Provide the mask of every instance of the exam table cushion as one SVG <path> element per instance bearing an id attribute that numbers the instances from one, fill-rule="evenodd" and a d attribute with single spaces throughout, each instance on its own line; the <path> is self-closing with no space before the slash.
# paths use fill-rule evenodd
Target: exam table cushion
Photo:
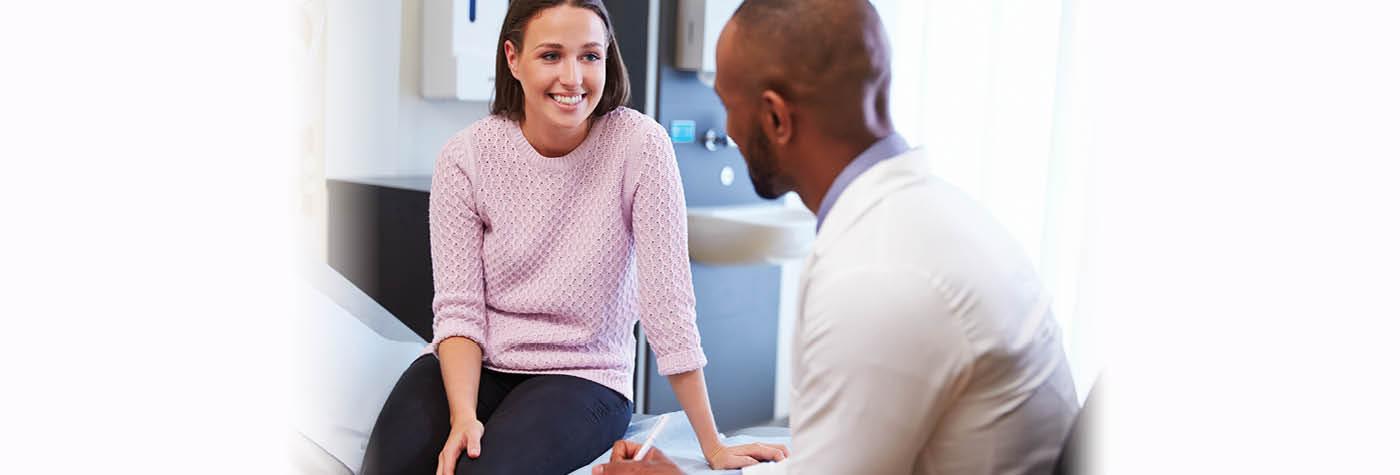
<path id="1" fill-rule="evenodd" d="M 304 308 L 296 323 L 298 352 L 293 359 L 293 381 L 296 386 L 291 425 L 299 434 L 344 465 L 351 473 L 359 471 L 370 432 L 384 402 L 403 371 L 422 351 L 426 343 L 356 287 L 333 270 L 323 265 L 309 272 L 306 291 L 302 293 Z M 307 444 L 306 450 L 297 450 L 296 456 L 311 459 L 321 456 Z M 310 473 L 334 473 L 314 470 Z"/>

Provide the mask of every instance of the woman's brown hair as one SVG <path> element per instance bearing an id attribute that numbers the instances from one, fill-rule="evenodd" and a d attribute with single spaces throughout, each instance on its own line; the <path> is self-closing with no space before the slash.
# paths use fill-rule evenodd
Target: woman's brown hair
<path id="1" fill-rule="evenodd" d="M 497 53 L 494 98 L 491 104 L 491 114 L 504 116 L 516 121 L 522 120 L 524 113 L 524 93 L 521 85 L 512 75 L 505 55 L 504 42 L 511 41 L 515 46 L 516 51 L 523 51 L 524 31 L 528 23 L 543 10 L 561 5 L 567 5 L 591 10 L 600 17 L 607 31 L 607 39 L 604 88 L 597 107 L 591 115 L 595 117 L 601 116 L 627 103 L 631 97 L 628 75 L 619 50 L 610 17 L 601 0 L 511 0 L 496 46 Z"/>

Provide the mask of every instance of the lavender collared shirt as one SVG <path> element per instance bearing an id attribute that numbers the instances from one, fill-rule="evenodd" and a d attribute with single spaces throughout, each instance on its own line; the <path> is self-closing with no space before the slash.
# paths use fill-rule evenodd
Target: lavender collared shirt
<path id="1" fill-rule="evenodd" d="M 819 231 L 822 223 L 829 212 L 845 189 L 859 176 L 878 163 L 906 152 L 910 148 L 902 136 L 897 133 L 892 133 L 874 143 L 862 152 L 844 168 L 831 185 L 821 203 L 817 216 L 817 230 Z"/>

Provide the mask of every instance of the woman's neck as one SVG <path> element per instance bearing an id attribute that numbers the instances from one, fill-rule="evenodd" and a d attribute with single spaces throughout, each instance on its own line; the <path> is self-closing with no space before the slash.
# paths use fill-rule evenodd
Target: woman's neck
<path id="1" fill-rule="evenodd" d="M 553 158 L 567 155 L 580 145 L 587 137 L 592 122 L 591 118 L 572 129 L 562 129 L 532 122 L 522 118 L 521 125 L 522 133 L 529 144 L 544 157 Z"/>

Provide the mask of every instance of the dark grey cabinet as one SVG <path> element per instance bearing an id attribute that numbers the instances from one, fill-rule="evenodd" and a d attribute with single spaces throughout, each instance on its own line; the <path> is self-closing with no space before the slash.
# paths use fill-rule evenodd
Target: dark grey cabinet
<path id="1" fill-rule="evenodd" d="M 328 180 L 328 264 L 367 294 L 426 341 L 431 340 L 432 328 L 431 302 L 433 294 L 431 260 L 428 236 L 428 193 L 431 176 L 371 178 L 352 180 Z"/>

